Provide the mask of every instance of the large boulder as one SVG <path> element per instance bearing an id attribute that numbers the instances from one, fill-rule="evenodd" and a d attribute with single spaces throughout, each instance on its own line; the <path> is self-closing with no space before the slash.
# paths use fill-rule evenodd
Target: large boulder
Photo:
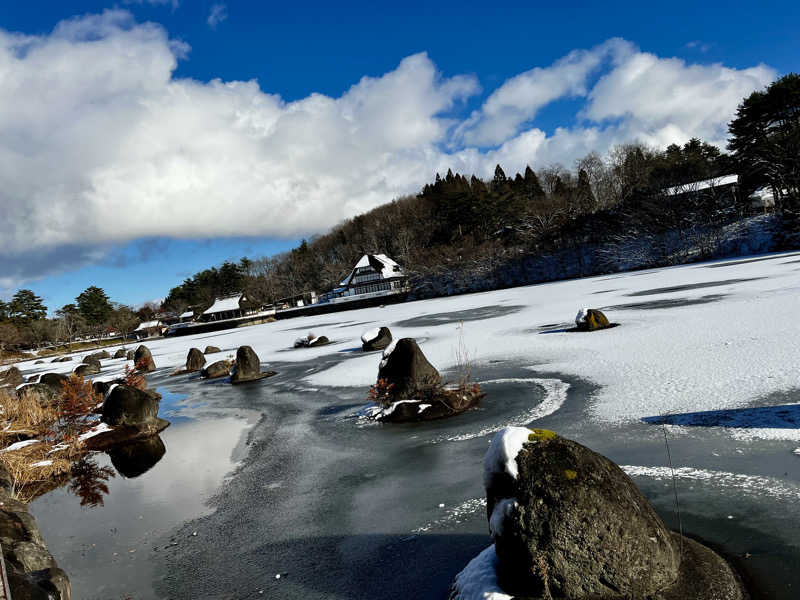
<path id="1" fill-rule="evenodd" d="M 98 370 L 102 367 L 100 359 L 95 355 L 89 355 L 82 360 L 82 364 L 91 365 L 95 366 Z"/>
<path id="2" fill-rule="evenodd" d="M 122 348 L 120 348 L 114 353 L 113 358 L 116 359 L 126 358 L 127 357 L 127 353 L 126 349 Z"/>
<path id="3" fill-rule="evenodd" d="M 273 372 L 268 372 L 262 373 L 261 371 L 259 358 L 250 346 L 241 346 L 237 351 L 236 360 L 231 373 L 231 383 L 235 384 L 258 380 L 276 374 Z"/>
<path id="4" fill-rule="evenodd" d="M 210 379 L 229 376 L 233 364 L 230 360 L 221 360 L 210 364 L 201 369 L 200 375 L 202 377 Z"/>
<path id="5" fill-rule="evenodd" d="M 210 354 L 219 353 L 223 350 L 217 347 L 213 346 L 206 346 L 204 352 L 202 353 L 206 355 Z"/>
<path id="6" fill-rule="evenodd" d="M 84 358 L 83 362 L 86 362 L 86 358 L 93 358 L 99 360 L 107 359 L 111 358 L 110 352 L 104 350 L 102 351 L 93 353 Z"/>
<path id="7" fill-rule="evenodd" d="M 75 367 L 73 373 L 78 376 L 83 377 L 99 374 L 101 371 L 98 361 L 86 364 L 81 364 Z"/>
<path id="8" fill-rule="evenodd" d="M 150 372 L 155 370 L 155 364 L 150 350 L 144 345 L 140 345 L 136 350 L 133 357 L 136 369 L 145 372 Z"/>
<path id="9" fill-rule="evenodd" d="M 670 532 L 650 504 L 628 476 L 612 461 L 573 441 L 561 437 L 550 431 L 508 427 L 496 435 L 484 460 L 484 476 L 490 532 L 494 540 L 497 582 L 504 593 L 515 596 L 568 598 L 572 600 L 639 598 L 674 600 L 681 598 L 740 600 L 748 597 L 737 577 L 725 561 L 703 546 Z M 460 598 L 457 588 L 464 585 L 457 578 L 452 598 Z"/>
<path id="10" fill-rule="evenodd" d="M 142 428 L 153 426 L 157 423 L 159 404 L 158 400 L 146 392 L 135 387 L 122 384 L 117 384 L 107 394 L 102 407 L 102 421 L 112 427 L 127 426 Z"/>
<path id="11" fill-rule="evenodd" d="M 365 332 L 361 337 L 362 345 L 362 351 L 366 352 L 385 349 L 392 341 L 392 336 L 388 327 L 382 327 Z"/>
<path id="12" fill-rule="evenodd" d="M 15 387 L 23 383 L 24 379 L 20 370 L 15 366 L 10 367 L 10 368 L 0 372 L 0 385 Z"/>
<path id="13" fill-rule="evenodd" d="M 191 348 L 187 355 L 186 364 L 186 370 L 190 372 L 198 371 L 202 369 L 206 362 L 204 354 L 197 348 Z"/>
<path id="14" fill-rule="evenodd" d="M 40 376 L 38 383 L 44 385 L 45 385 L 60 393 L 63 389 L 65 383 L 69 380 L 69 376 L 59 373 L 45 373 Z"/>
<path id="15" fill-rule="evenodd" d="M 600 310 L 581 308 L 575 319 L 576 328 L 581 331 L 593 331 L 608 328 L 612 325 L 604 314 Z"/>
<path id="16" fill-rule="evenodd" d="M 135 478 L 150 470 L 166 453 L 165 445 L 158 435 L 154 435 L 119 446 L 107 451 L 112 463 L 118 473 L 127 478 Z"/>
<path id="17" fill-rule="evenodd" d="M 438 371 L 430 364 L 413 338 L 402 338 L 385 350 L 379 367 L 378 378 L 379 383 L 383 380 L 389 398 L 395 400 L 410 399 L 428 394 L 430 390 L 441 385 L 441 377 Z"/>

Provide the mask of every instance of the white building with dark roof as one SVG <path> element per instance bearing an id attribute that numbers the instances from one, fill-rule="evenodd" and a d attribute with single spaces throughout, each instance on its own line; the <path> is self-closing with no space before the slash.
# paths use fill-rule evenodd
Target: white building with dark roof
<path id="1" fill-rule="evenodd" d="M 213 304 L 203 312 L 200 318 L 203 321 L 214 321 L 244 317 L 245 316 L 256 312 L 250 305 L 250 303 L 243 292 L 216 298 Z"/>
<path id="2" fill-rule="evenodd" d="M 375 297 L 395 294 L 407 291 L 406 284 L 406 275 L 401 266 L 389 257 L 383 254 L 368 254 L 362 256 L 350 273 L 342 280 L 337 288 L 321 297 L 320 302 L 333 302 L 344 301 L 359 298 Z"/>

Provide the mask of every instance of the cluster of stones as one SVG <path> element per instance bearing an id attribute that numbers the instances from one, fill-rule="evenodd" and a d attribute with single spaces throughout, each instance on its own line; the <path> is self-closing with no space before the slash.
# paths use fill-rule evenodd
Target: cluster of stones
<path id="1" fill-rule="evenodd" d="M 509 596 L 532 598 L 607 599 L 636 598 L 662 600 L 693 598 L 699 600 L 743 600 L 748 597 L 735 573 L 723 559 L 701 544 L 670 531 L 629 477 L 612 461 L 575 442 L 545 430 L 529 430 L 514 427 L 505 429 L 496 435 L 485 458 L 484 470 L 489 528 L 495 544 L 474 560 L 493 564 L 495 578 L 487 582 Z M 455 579 L 450 599 L 459 600 L 466 597 L 466 589 L 474 585 L 467 575 L 478 570 L 472 563 Z"/>
<path id="2" fill-rule="evenodd" d="M 387 422 L 406 422 L 435 420 L 459 414 L 475 406 L 483 396 L 478 389 L 447 388 L 443 385 L 441 375 L 427 359 L 414 338 L 403 338 L 391 344 L 385 349 L 380 363 L 376 385 L 372 388 L 380 409 L 371 416 L 377 420 Z"/>

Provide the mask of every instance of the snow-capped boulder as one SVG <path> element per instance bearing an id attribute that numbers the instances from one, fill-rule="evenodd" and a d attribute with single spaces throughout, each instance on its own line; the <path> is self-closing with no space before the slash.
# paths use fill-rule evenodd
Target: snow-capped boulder
<path id="1" fill-rule="evenodd" d="M 147 372 L 154 371 L 156 368 L 151 352 L 145 345 L 140 345 L 135 351 L 133 359 L 137 370 Z"/>
<path id="2" fill-rule="evenodd" d="M 392 344 L 384 351 L 378 374 L 378 381 L 383 380 L 386 384 L 388 396 L 395 400 L 420 398 L 432 389 L 441 385 L 442 379 L 439 373 L 429 362 L 413 338 L 403 338 Z"/>
<path id="3" fill-rule="evenodd" d="M 509 427 L 496 434 L 484 459 L 484 481 L 487 492 L 487 509 L 494 546 L 475 559 L 455 580 L 450 594 L 453 600 L 484 597 L 481 593 L 498 593 L 497 597 L 622 598 L 651 598 L 655 600 L 677 600 L 681 598 L 741 600 L 747 597 L 735 573 L 720 557 L 698 543 L 684 538 L 682 557 L 680 536 L 670 531 L 628 476 L 612 461 L 571 440 L 560 437 L 551 431 Z"/>
<path id="4" fill-rule="evenodd" d="M 45 385 L 52 387 L 55 390 L 59 392 L 63 389 L 64 384 L 69 378 L 68 376 L 60 373 L 43 373 L 39 379 L 39 383 Z"/>
<path id="5" fill-rule="evenodd" d="M 276 372 L 261 372 L 260 361 L 257 355 L 250 346 L 241 346 L 237 351 L 236 360 L 231 373 L 231 383 L 235 384 L 258 380 L 274 375 Z"/>
<path id="6" fill-rule="evenodd" d="M 13 366 L 1 372 L 0 373 L 0 385 L 15 387 L 23 383 L 24 379 L 20 370 L 17 367 Z"/>
<path id="7" fill-rule="evenodd" d="M 200 375 L 202 377 L 210 379 L 228 376 L 233 365 L 232 361 L 226 360 L 221 360 L 210 364 L 201 369 Z"/>
<path id="8" fill-rule="evenodd" d="M 325 336 L 316 336 L 310 332 L 307 337 L 296 339 L 294 343 L 294 348 L 307 348 L 321 346 L 329 344 L 330 340 Z"/>
<path id="9" fill-rule="evenodd" d="M 204 355 L 212 354 L 221 352 L 221 349 L 217 347 L 208 345 L 210 346 L 206 346 L 204 351 Z"/>
<path id="10" fill-rule="evenodd" d="M 362 346 L 362 351 L 366 352 L 385 349 L 392 341 L 392 336 L 388 327 L 380 327 L 366 332 L 361 336 Z"/>
<path id="11" fill-rule="evenodd" d="M 605 315 L 599 310 L 582 308 L 579 311 L 575 319 L 577 329 L 581 331 L 593 331 L 610 327 L 611 324 Z"/>

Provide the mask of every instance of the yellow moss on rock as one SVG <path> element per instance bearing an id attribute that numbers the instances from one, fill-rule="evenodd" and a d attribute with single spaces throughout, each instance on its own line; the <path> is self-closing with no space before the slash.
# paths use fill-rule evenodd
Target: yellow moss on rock
<path id="1" fill-rule="evenodd" d="M 573 470 L 568 469 L 563 472 L 568 480 L 573 480 L 577 478 L 577 472 Z"/>
<path id="2" fill-rule="evenodd" d="M 532 429 L 528 437 L 528 441 L 545 441 L 554 439 L 558 436 L 556 433 L 550 430 L 542 429 Z"/>

